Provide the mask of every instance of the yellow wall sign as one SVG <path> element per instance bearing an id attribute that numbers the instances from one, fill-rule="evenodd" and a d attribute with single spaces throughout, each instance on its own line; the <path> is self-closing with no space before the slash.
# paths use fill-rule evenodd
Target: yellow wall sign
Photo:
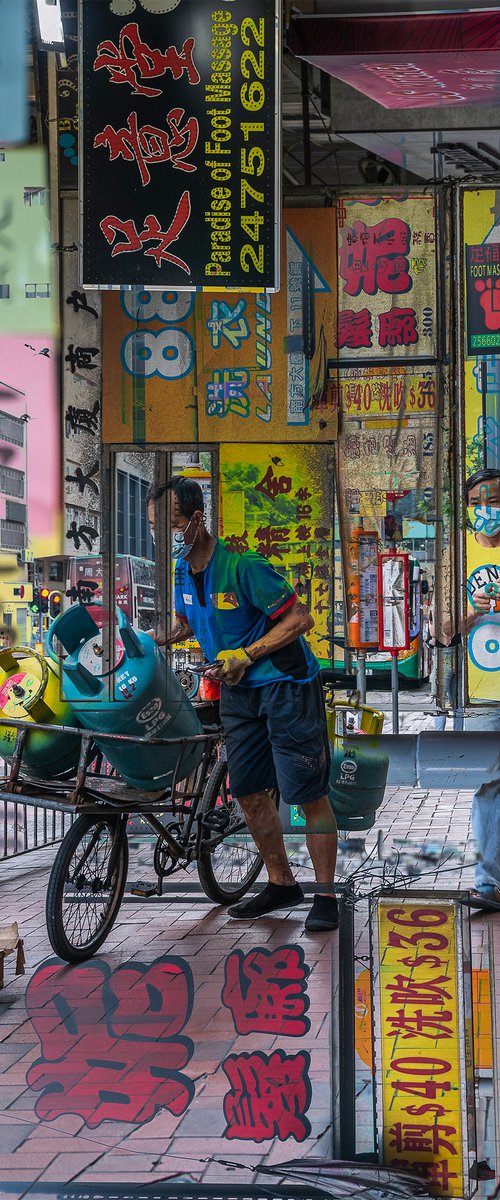
<path id="1" fill-rule="evenodd" d="M 458 954 L 455 901 L 438 898 L 434 901 L 393 897 L 378 902 L 379 977 L 382 1090 L 383 1160 L 385 1164 L 409 1169 L 421 1176 L 431 1194 L 439 1196 L 462 1197 L 469 1192 L 468 1172 L 464 1159 L 464 1088 L 468 1079 L 464 1064 L 465 1033 L 462 994 L 459 987 L 459 972 L 463 976 L 463 966 Z"/>
<path id="2" fill-rule="evenodd" d="M 336 228 L 335 209 L 292 209 L 283 212 L 281 292 L 235 292 L 181 293 L 171 289 L 157 293 L 141 287 L 103 295 L 103 438 L 106 443 L 279 442 L 331 442 L 337 435 L 337 410 L 334 392 L 335 373 L 330 371 L 329 360 L 333 357 L 336 325 Z"/>
<path id="3" fill-rule="evenodd" d="M 279 444 L 265 446 L 240 444 L 221 446 L 220 468 L 219 535 L 229 548 L 238 553 L 252 550 L 264 556 L 287 580 L 312 613 L 315 625 L 308 638 L 313 652 L 321 659 L 330 659 L 332 633 L 333 515 L 333 464 L 328 447 Z"/>
<path id="4" fill-rule="evenodd" d="M 466 541 L 467 607 L 477 613 L 477 618 L 467 636 L 467 665 L 468 697 L 472 704 L 500 700 L 500 536 L 492 521 L 495 516 L 496 491 L 490 495 L 491 485 L 486 482 L 483 491 L 472 493 L 476 503 L 467 509 Z M 484 467 L 500 469 L 500 357 L 494 352 L 479 349 L 467 358 L 467 347 L 464 341 L 465 451 L 465 477 L 469 477 Z M 500 190 L 483 188 L 464 192 L 463 200 L 464 271 L 468 247 L 482 247 L 485 255 L 490 251 L 497 251 L 500 234 L 499 216 Z M 485 330 L 498 337 L 499 319 L 495 298 L 496 288 L 491 278 L 477 278 L 473 287 L 483 315 Z M 480 605 L 486 595 L 489 599 L 489 611 Z M 485 382 L 486 388 L 484 412 L 482 394 Z"/>

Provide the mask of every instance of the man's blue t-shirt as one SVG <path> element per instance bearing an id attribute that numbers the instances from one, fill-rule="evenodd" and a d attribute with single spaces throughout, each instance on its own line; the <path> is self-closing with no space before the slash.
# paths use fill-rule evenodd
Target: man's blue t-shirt
<path id="1" fill-rule="evenodd" d="M 219 540 L 205 570 L 194 575 L 187 561 L 183 559 L 176 564 L 174 579 L 174 606 L 177 617 L 188 622 L 209 663 L 214 661 L 220 651 L 249 646 L 263 637 L 273 626 L 274 622 L 296 599 L 293 589 L 265 558 L 250 551 L 240 555 L 231 552 Z M 245 671 L 241 686 L 256 687 L 278 681 L 308 682 L 318 674 L 319 666 L 317 660 L 303 637 L 299 637 L 291 644 L 259 659 Z"/>

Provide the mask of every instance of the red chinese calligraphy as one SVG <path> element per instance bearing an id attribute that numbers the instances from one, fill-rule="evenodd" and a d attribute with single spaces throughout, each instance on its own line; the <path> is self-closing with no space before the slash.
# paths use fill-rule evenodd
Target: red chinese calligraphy
<path id="1" fill-rule="evenodd" d="M 408 308 L 394 308 L 379 315 L 379 343 L 380 347 L 392 346 L 411 345 L 418 342 L 418 335 L 415 310 Z"/>
<path id="2" fill-rule="evenodd" d="M 310 1055 L 305 1051 L 293 1056 L 279 1050 L 269 1055 L 258 1052 L 251 1054 L 230 1055 L 222 1065 L 232 1088 L 224 1098 L 224 1113 L 227 1123 L 225 1135 L 228 1139 L 243 1139 L 260 1142 L 277 1138 L 282 1141 L 290 1137 L 300 1142 L 304 1141 L 310 1133 L 310 1124 L 306 1116 L 311 1100 L 311 1086 L 309 1078 Z"/>
<path id="3" fill-rule="evenodd" d="M 188 172 L 196 171 L 195 164 L 185 161 L 197 146 L 199 134 L 199 125 L 196 118 L 190 116 L 183 124 L 185 117 L 185 110 L 181 108 L 171 108 L 167 115 L 167 130 L 147 124 L 140 126 L 136 111 L 130 113 L 126 127 L 116 130 L 110 125 L 106 125 L 102 132 L 94 138 L 94 148 L 109 147 L 111 162 L 120 157 L 125 161 L 131 162 L 135 160 L 139 169 L 142 185 L 146 186 L 151 179 L 149 164 L 171 162 L 172 167 Z"/>
<path id="4" fill-rule="evenodd" d="M 340 311 L 338 315 L 337 342 L 338 350 L 345 347 L 356 349 L 363 347 L 368 348 L 372 347 L 372 328 L 371 315 L 368 309 L 364 308 L 358 312 L 351 310 Z"/>
<path id="5" fill-rule="evenodd" d="M 141 38 L 137 22 L 130 22 L 122 28 L 117 47 L 111 40 L 100 43 L 97 48 L 97 56 L 93 65 L 94 72 L 106 68 L 109 72 L 110 82 L 114 84 L 129 84 L 133 94 L 153 97 L 162 95 L 162 89 L 145 85 L 143 81 L 154 79 L 170 71 L 174 80 L 180 79 L 185 70 L 189 84 L 194 85 L 200 83 L 200 76 L 193 60 L 195 38 L 189 38 L 184 41 L 180 52 L 172 45 L 164 51 L 150 48 Z"/>
<path id="6" fill-rule="evenodd" d="M 389 1131 L 389 1137 L 393 1139 L 388 1144 L 399 1152 L 427 1152 L 439 1156 L 443 1150 L 450 1154 L 455 1154 L 459 1153 L 455 1145 L 448 1140 L 451 1135 L 457 1136 L 457 1129 L 453 1126 L 442 1126 L 438 1124 L 406 1123 L 396 1122 Z"/>
<path id="7" fill-rule="evenodd" d="M 426 1179 L 428 1183 L 445 1191 L 449 1188 L 449 1180 L 457 1178 L 457 1174 L 449 1171 L 449 1164 L 447 1160 L 424 1161 L 401 1159 L 393 1159 L 391 1165 L 394 1167 L 398 1167 L 406 1170 L 410 1170 L 414 1173 L 421 1176 Z"/>
<path id="8" fill-rule="evenodd" d="M 228 550 L 232 553 L 242 554 L 249 552 L 248 539 L 248 531 L 246 530 L 240 535 L 233 534 L 224 538 L 224 542 Z"/>
<path id="9" fill-rule="evenodd" d="M 124 220 L 114 215 L 107 216 L 99 224 L 108 244 L 113 246 L 111 253 L 112 257 L 123 253 L 142 251 L 144 243 L 151 241 L 157 243 L 144 251 L 145 255 L 153 257 L 158 267 L 165 261 L 177 266 L 187 274 L 191 273 L 189 266 L 178 256 L 168 253 L 168 247 L 177 240 L 187 224 L 191 214 L 191 203 L 189 191 L 184 191 L 180 199 L 173 219 L 167 230 L 163 231 L 157 217 L 151 214 L 146 217 L 143 230 L 139 234 L 133 219 Z M 116 243 L 116 236 L 121 233 L 126 240 Z"/>
<path id="10" fill-rule="evenodd" d="M 309 1005 L 307 994 L 307 978 L 310 971 L 305 964 L 303 948 L 284 945 L 270 952 L 258 947 L 244 955 L 242 950 L 235 950 L 227 957 L 225 967 L 225 982 L 222 994 L 223 1004 L 232 1012 L 235 1028 L 238 1033 L 263 1032 L 299 1037 L 307 1033 L 310 1027 L 310 1021 L 305 1015 Z"/>
<path id="11" fill-rule="evenodd" d="M 451 977 L 445 976 L 438 976 L 432 980 L 419 980 L 401 975 L 395 975 L 395 982 L 385 985 L 386 990 L 392 993 L 390 999 L 390 1003 L 403 1003 L 438 1004 L 451 999 L 451 994 L 442 986 L 449 982 Z"/>
<path id="12" fill-rule="evenodd" d="M 283 475 L 279 477 L 275 476 L 271 464 L 263 478 L 254 488 L 274 501 L 278 495 L 289 494 L 292 486 L 292 479 Z"/>
<path id="13" fill-rule="evenodd" d="M 380 291 L 391 294 L 402 294 L 412 289 L 413 282 L 409 273 L 409 265 L 407 257 L 410 247 L 410 229 L 406 222 L 399 218 L 389 217 L 369 228 L 363 221 L 356 221 L 347 234 L 340 252 L 340 273 L 345 282 L 345 292 L 352 297 L 363 291 L 372 296 Z"/>
<path id="14" fill-rule="evenodd" d="M 281 551 L 287 549 L 286 543 L 290 536 L 290 528 L 273 527 L 269 525 L 260 527 L 256 531 L 253 537 L 257 540 L 260 539 L 256 548 L 256 552 L 265 557 L 275 557 L 282 561 L 284 560 Z"/>
<path id="15" fill-rule="evenodd" d="M 35 973 L 28 986 L 26 998 L 27 1011 L 41 1043 L 42 1055 L 29 1069 L 26 1082 L 33 1090 L 43 1092 L 35 1105 L 38 1118 L 51 1121 L 63 1114 L 77 1114 L 89 1128 L 96 1128 L 105 1120 L 122 1120 L 141 1125 L 153 1118 L 158 1109 L 165 1108 L 175 1115 L 183 1114 L 194 1095 L 194 1083 L 181 1072 L 193 1054 L 192 1040 L 178 1035 L 192 1013 L 193 981 L 189 965 L 176 957 L 164 957 L 147 966 L 136 962 L 111 971 L 107 964 L 96 960 L 68 971 L 60 963 L 51 961 Z"/>
<path id="16" fill-rule="evenodd" d="M 403 1041 L 419 1036 L 433 1040 L 453 1037 L 453 1029 L 449 1023 L 453 1018 L 453 1013 L 447 1010 L 437 1013 L 423 1013 L 422 1010 L 417 1010 L 413 1013 L 408 1013 L 401 1009 L 393 1016 L 386 1018 L 387 1024 L 392 1027 L 391 1033 L 396 1034 L 401 1033 Z"/>

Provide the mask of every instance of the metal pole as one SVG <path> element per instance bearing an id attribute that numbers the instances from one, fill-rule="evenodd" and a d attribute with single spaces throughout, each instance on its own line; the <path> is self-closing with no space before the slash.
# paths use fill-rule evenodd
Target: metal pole
<path id="1" fill-rule="evenodd" d="M 399 702 L 398 689 L 399 685 L 398 676 L 398 654 L 396 650 L 391 653 L 391 682 L 392 704 L 392 730 L 393 734 L 399 734 Z"/>
<path id="2" fill-rule="evenodd" d="M 488 463 L 487 428 L 487 358 L 481 359 L 481 371 L 480 369 L 481 383 L 482 415 L 482 432 L 483 454 L 483 467 L 486 468 Z"/>
<path id="3" fill-rule="evenodd" d="M 366 655 L 364 650 L 357 650 L 357 689 L 359 693 L 361 703 L 365 705 L 366 699 Z"/>
<path id="4" fill-rule="evenodd" d="M 356 1099 L 355 1076 L 355 1029 L 354 996 L 355 975 L 354 908 L 342 895 L 339 899 L 339 1021 L 338 1027 L 339 1055 L 341 1068 L 339 1073 L 340 1137 L 340 1157 L 349 1160 L 355 1159 L 356 1150 Z"/>

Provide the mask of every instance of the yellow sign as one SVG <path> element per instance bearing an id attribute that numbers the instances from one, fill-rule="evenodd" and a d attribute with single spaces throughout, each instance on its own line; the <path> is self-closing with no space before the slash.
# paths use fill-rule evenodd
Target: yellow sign
<path id="1" fill-rule="evenodd" d="M 383 196 L 341 197 L 338 203 L 339 297 L 337 356 L 340 362 L 363 360 L 392 361 L 436 357 L 437 337 L 436 306 L 436 236 L 434 199 L 432 195 L 413 195 L 403 192 Z"/>
<path id="2" fill-rule="evenodd" d="M 328 660 L 330 656 L 331 636 L 333 549 L 332 531 L 333 517 L 333 465 L 328 447 L 277 445 L 262 446 L 241 444 L 221 446 L 220 470 L 219 535 L 234 552 L 255 551 L 267 558 L 278 571 L 283 574 L 312 613 L 315 623 L 308 640 L 318 658 Z"/>
<path id="3" fill-rule="evenodd" d="M 381 1039 L 383 1158 L 385 1165 L 409 1169 L 421 1176 L 431 1194 L 461 1198 L 468 1189 L 464 1167 L 463 1091 L 467 1074 L 464 1063 L 464 1017 L 459 990 L 459 972 L 463 977 L 463 965 L 457 954 L 456 902 L 445 899 L 428 900 L 393 897 L 378 902 L 379 972 Z"/>
<path id="4" fill-rule="evenodd" d="M 338 407 L 347 417 L 363 419 L 397 417 L 400 422 L 407 416 L 434 413 L 436 406 L 436 372 L 434 368 L 426 368 L 421 370 L 384 367 L 352 367 L 340 370 L 338 384 Z"/>
<path id="5" fill-rule="evenodd" d="M 103 440 L 109 443 L 276 442 L 331 442 L 337 435 L 337 407 L 328 362 L 333 356 L 336 322 L 336 223 L 334 208 L 319 210 L 296 209 L 283 211 L 282 284 L 280 293 L 205 293 L 151 292 L 144 288 L 103 295 Z"/>
<path id="6" fill-rule="evenodd" d="M 483 494 L 472 493 L 475 503 L 467 511 L 466 546 L 467 602 L 469 613 L 477 612 L 477 619 L 469 630 L 467 641 L 467 666 L 468 698 L 472 704 L 500 700 L 500 535 L 492 529 L 491 519 L 495 514 L 486 510 L 497 502 L 489 498 L 489 485 L 485 482 Z M 481 351 L 475 355 L 464 359 L 465 433 L 465 474 L 468 478 L 484 467 L 498 467 L 500 477 L 500 405 L 500 358 Z M 464 259 L 467 245 L 496 245 L 500 235 L 498 221 L 500 190 L 478 189 L 465 192 L 463 198 Z M 499 319 L 492 285 L 489 281 L 481 284 L 480 302 L 484 311 L 485 327 L 497 332 Z M 486 374 L 485 413 L 482 399 L 483 369 Z M 489 599 L 488 608 L 480 607 L 486 595 Z"/>

